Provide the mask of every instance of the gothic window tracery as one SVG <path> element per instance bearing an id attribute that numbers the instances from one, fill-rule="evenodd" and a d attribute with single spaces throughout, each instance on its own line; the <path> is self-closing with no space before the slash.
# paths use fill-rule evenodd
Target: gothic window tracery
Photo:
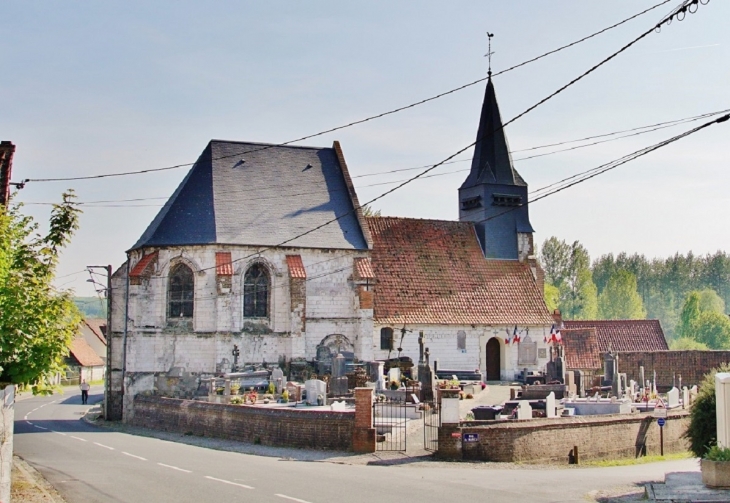
<path id="1" fill-rule="evenodd" d="M 244 317 L 264 318 L 269 316 L 268 303 L 269 305 L 270 275 L 264 265 L 260 264 L 254 264 L 247 269 L 244 278 Z"/>
<path id="2" fill-rule="evenodd" d="M 168 287 L 168 317 L 172 319 L 181 318 L 192 318 L 194 310 L 194 278 L 193 271 L 186 265 L 181 263 L 176 265 L 171 269 Z"/>

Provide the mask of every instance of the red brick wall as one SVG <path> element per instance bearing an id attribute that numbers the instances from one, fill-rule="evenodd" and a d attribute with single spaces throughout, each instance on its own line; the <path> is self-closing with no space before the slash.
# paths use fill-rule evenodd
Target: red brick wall
<path id="1" fill-rule="evenodd" d="M 511 421 L 461 423 L 463 427 L 439 436 L 439 456 L 460 459 L 505 462 L 552 462 L 567 463 L 569 452 L 577 445 L 580 460 L 634 458 L 641 444 L 646 443 L 646 454 L 658 455 L 660 450 L 659 429 L 655 419 L 645 414 L 632 414 L 623 416 L 615 415 L 532 420 L 523 422 Z M 664 428 L 664 453 L 687 451 L 687 442 L 681 437 L 689 422 L 688 412 L 683 411 L 670 414 Z M 478 442 L 463 442 L 463 435 L 476 432 L 479 436 Z M 450 434 L 460 431 L 462 439 L 454 438 Z"/>
<path id="2" fill-rule="evenodd" d="M 260 443 L 264 445 L 347 451 L 353 449 L 353 430 L 355 422 L 355 412 L 296 409 L 274 409 L 251 406 L 219 404 L 197 401 L 138 395 L 134 399 L 134 416 L 130 424 L 148 428 L 194 435 L 229 439 L 252 443 Z"/>
<path id="3" fill-rule="evenodd" d="M 365 453 L 375 452 L 376 438 L 376 431 L 373 425 L 373 410 L 372 406 L 373 398 L 373 388 L 354 388 L 356 405 L 355 418 L 355 428 L 353 432 L 352 444 L 352 450 L 356 452 Z"/>
<path id="4" fill-rule="evenodd" d="M 660 391 L 666 391 L 672 387 L 675 375 L 677 379 L 676 383 L 679 387 L 679 375 L 682 379 L 682 386 L 691 386 L 700 383 L 705 374 L 724 363 L 730 362 L 730 351 L 694 351 L 688 350 L 684 351 L 625 352 L 618 352 L 619 359 L 618 364 L 619 372 L 627 374 L 627 378 L 639 382 L 639 367 L 643 365 L 646 379 L 653 380 L 653 372 L 657 371 L 657 386 Z"/>

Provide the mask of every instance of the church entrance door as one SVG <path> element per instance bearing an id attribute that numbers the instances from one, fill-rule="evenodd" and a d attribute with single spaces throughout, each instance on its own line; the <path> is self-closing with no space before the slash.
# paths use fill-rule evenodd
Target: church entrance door
<path id="1" fill-rule="evenodd" d="M 486 343 L 486 379 L 489 381 L 499 381 L 501 378 L 501 374 L 500 351 L 501 353 L 500 344 L 498 338 L 494 337 Z"/>

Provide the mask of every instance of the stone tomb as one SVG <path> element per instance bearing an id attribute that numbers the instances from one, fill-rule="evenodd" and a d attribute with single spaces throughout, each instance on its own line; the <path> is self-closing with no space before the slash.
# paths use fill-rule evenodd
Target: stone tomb
<path id="1" fill-rule="evenodd" d="M 321 396 L 324 403 L 326 403 L 327 389 L 327 385 L 324 381 L 318 380 L 305 380 L 306 403 L 309 405 L 318 405 L 318 397 Z"/>
<path id="2" fill-rule="evenodd" d="M 529 402 L 525 400 L 519 402 L 517 409 L 517 413 L 516 418 L 519 420 L 523 420 L 532 419 L 532 408 Z M 554 394 L 553 397 L 554 400 Z"/>
<path id="3" fill-rule="evenodd" d="M 281 394 L 285 385 L 284 375 L 283 371 L 279 368 L 273 368 L 271 376 L 271 382 L 273 382 L 275 386 L 276 393 Z"/>
<path id="4" fill-rule="evenodd" d="M 679 406 L 679 390 L 674 386 L 667 394 L 667 408 L 675 408 Z"/>

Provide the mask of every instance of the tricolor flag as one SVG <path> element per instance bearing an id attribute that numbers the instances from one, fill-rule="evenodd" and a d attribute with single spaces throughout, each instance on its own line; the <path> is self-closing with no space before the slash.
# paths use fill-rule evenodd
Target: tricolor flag
<path id="1" fill-rule="evenodd" d="M 562 338 L 559 328 L 558 330 L 554 324 L 551 326 L 550 342 L 557 343 L 561 343 L 562 339 Z"/>
<path id="2" fill-rule="evenodd" d="M 519 335 L 517 326 L 515 326 L 514 329 L 512 337 L 513 343 L 515 343 L 519 344 L 520 342 L 520 335 Z"/>

